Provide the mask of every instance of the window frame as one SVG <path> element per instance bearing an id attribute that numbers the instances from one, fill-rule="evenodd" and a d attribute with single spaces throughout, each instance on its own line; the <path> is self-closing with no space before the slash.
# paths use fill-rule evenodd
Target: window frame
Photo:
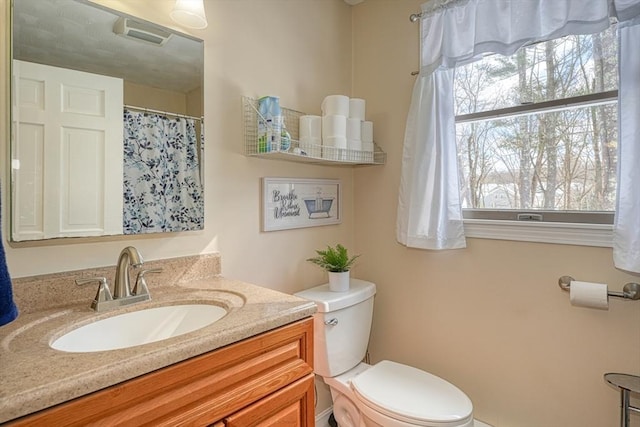
<path id="1" fill-rule="evenodd" d="M 542 222 L 561 223 L 584 224 L 609 225 L 613 224 L 615 213 L 611 211 L 571 211 L 555 210 L 517 209 L 471 209 L 463 208 L 463 219 L 511 221 L 520 222 Z"/>
<path id="2" fill-rule="evenodd" d="M 475 238 L 542 243 L 561 244 L 610 248 L 613 247 L 613 224 L 597 224 L 548 222 L 491 220 L 473 219 L 463 219 L 466 238 Z"/>
<path id="3" fill-rule="evenodd" d="M 476 238 L 562 244 L 601 247 L 613 247 L 613 226 L 615 218 L 615 211 L 568 211 L 562 210 L 554 211 L 535 209 L 505 209 L 463 208 L 463 220 L 466 237 Z M 589 107 L 615 103 L 618 101 L 618 89 L 534 103 L 528 103 L 509 107 L 464 114 L 454 116 L 455 124 L 487 121 L 501 118 L 560 111 L 582 106 Z"/>
<path id="4" fill-rule="evenodd" d="M 459 115 L 455 115 L 455 123 L 481 122 L 494 119 L 510 117 L 516 117 L 529 114 L 538 113 L 554 112 L 582 106 L 587 106 L 592 107 L 605 104 L 614 103 L 618 101 L 618 89 L 607 91 L 553 100 L 534 103 L 528 103 L 516 106 Z"/>

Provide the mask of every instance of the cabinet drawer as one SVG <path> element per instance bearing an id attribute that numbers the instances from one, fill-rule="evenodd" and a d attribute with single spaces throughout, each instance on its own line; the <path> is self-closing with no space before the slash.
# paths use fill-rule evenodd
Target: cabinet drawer
<path id="1" fill-rule="evenodd" d="M 313 372 L 313 319 L 305 319 L 188 360 L 68 402 L 19 419 L 8 425 L 17 426 L 55 425 L 60 426 L 113 426 L 120 425 L 145 426 L 208 425 L 215 421 L 220 420 L 302 378 Z"/>
<path id="2" fill-rule="evenodd" d="M 310 374 L 305 377 L 231 416 L 226 418 L 226 427 L 311 427 L 315 424 L 314 415 L 314 375 Z"/>

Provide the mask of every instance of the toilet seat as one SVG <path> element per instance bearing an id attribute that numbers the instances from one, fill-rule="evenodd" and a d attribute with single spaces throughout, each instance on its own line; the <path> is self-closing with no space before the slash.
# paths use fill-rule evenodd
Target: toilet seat
<path id="1" fill-rule="evenodd" d="M 450 427 L 467 425 L 472 419 L 473 406 L 469 398 L 459 389 L 441 378 L 416 368 L 390 361 L 382 361 L 351 379 L 351 387 L 357 400 L 376 411 L 394 419 L 400 420 L 418 426 L 435 426 Z"/>

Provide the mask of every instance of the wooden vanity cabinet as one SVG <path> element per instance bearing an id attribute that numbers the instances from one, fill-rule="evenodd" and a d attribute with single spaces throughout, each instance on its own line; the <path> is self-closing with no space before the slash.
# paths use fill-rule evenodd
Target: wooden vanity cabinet
<path id="1" fill-rule="evenodd" d="M 308 318 L 187 360 L 19 419 L 9 423 L 10 426 L 154 426 L 273 427 L 279 426 L 314 427 L 313 320 Z"/>

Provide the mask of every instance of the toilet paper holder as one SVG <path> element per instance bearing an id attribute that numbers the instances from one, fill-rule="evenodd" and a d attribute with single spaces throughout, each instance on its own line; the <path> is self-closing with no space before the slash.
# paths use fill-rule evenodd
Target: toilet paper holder
<path id="1" fill-rule="evenodd" d="M 624 285 L 622 292 L 608 291 L 609 296 L 633 300 L 640 300 L 640 284 L 631 282 Z M 570 291 L 571 281 L 575 280 L 572 276 L 561 276 L 558 280 L 558 284 L 561 289 L 565 291 Z"/>

